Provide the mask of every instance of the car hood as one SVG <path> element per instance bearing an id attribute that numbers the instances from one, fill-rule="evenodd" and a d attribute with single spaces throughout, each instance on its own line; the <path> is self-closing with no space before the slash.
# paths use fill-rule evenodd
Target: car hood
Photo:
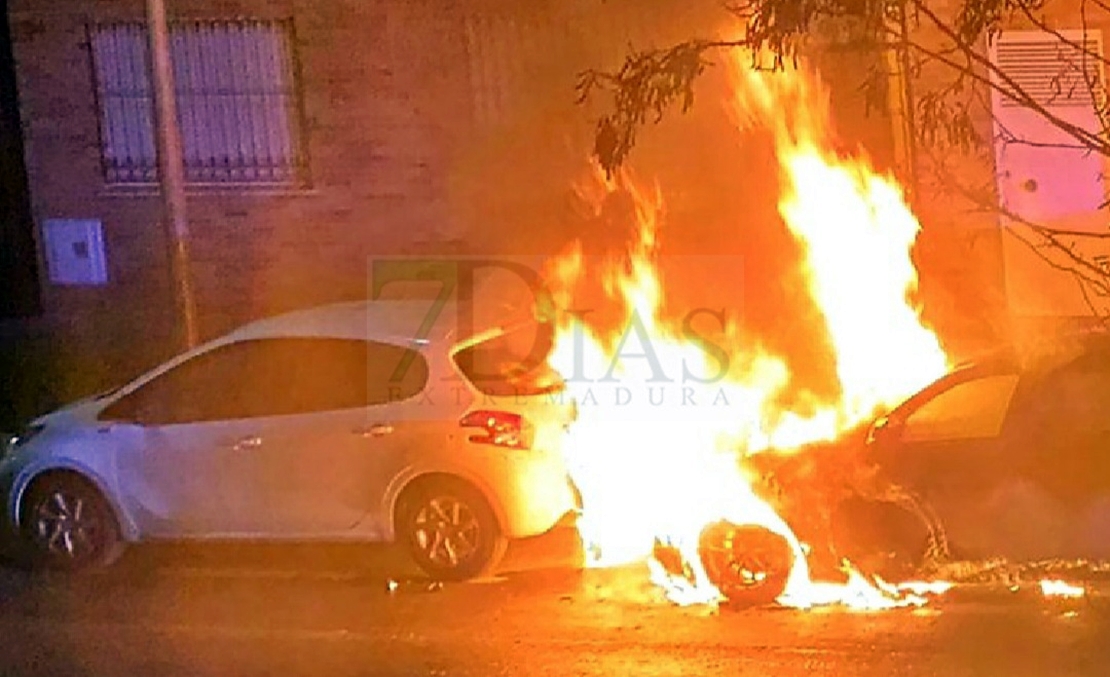
<path id="1" fill-rule="evenodd" d="M 54 426 L 68 424 L 88 423 L 95 422 L 97 416 L 104 406 L 105 402 L 103 393 L 86 397 L 78 400 L 35 418 L 31 423 L 35 425 Z"/>

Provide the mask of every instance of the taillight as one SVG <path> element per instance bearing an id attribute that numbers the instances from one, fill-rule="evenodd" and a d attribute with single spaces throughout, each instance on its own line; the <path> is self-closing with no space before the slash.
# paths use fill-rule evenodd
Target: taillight
<path id="1" fill-rule="evenodd" d="M 523 418 L 518 414 L 508 412 L 489 410 L 477 410 L 465 414 L 459 421 L 460 427 L 477 429 L 482 432 L 468 437 L 470 442 L 517 449 L 527 449 L 531 446 L 530 432 Z"/>

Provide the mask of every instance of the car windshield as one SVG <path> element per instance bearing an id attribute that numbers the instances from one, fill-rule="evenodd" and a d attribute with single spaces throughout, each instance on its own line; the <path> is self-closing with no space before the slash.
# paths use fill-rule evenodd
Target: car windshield
<path id="1" fill-rule="evenodd" d="M 546 394 L 563 390 L 564 384 L 559 374 L 548 365 L 546 359 L 552 347 L 554 328 L 550 323 L 528 322 L 508 328 L 498 334 L 457 351 L 453 356 L 454 362 L 462 374 L 481 393 L 493 396 L 525 396 Z"/>

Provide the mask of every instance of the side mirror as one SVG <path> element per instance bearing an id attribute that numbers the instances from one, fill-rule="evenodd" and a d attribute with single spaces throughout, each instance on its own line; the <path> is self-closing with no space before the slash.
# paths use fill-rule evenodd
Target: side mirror
<path id="1" fill-rule="evenodd" d="M 868 447 L 885 442 L 898 434 L 902 426 L 902 422 L 887 416 L 881 416 L 874 422 L 868 430 L 866 438 L 866 444 Z"/>

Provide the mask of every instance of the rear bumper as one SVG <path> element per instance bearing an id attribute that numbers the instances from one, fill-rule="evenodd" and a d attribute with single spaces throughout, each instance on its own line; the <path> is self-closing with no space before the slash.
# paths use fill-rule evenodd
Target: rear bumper
<path id="1" fill-rule="evenodd" d="M 582 509 L 579 496 L 570 479 L 560 456 L 525 450 L 496 450 L 488 453 L 482 473 L 486 490 L 505 536 L 512 538 L 521 538 L 538 535 L 548 531 L 569 514 Z"/>

